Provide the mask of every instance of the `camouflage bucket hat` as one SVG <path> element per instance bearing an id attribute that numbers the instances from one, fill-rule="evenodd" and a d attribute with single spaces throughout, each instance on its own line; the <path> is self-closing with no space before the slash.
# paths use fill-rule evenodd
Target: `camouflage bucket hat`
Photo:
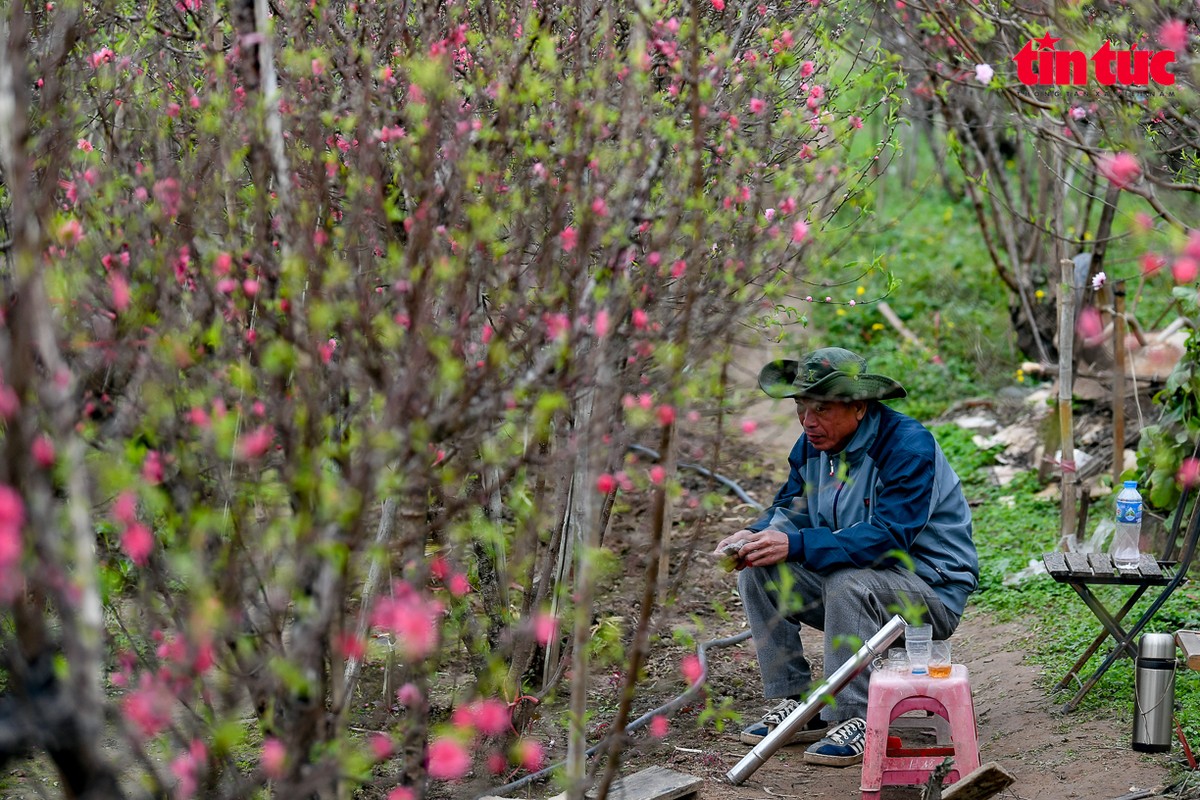
<path id="1" fill-rule="evenodd" d="M 867 373 L 865 358 L 843 348 L 829 347 L 810 352 L 800 361 L 785 359 L 773 361 L 763 367 L 758 376 L 759 387 L 768 395 L 774 398 L 797 397 L 839 401 L 899 399 L 907 396 L 906 390 L 896 381 L 886 376 Z"/>

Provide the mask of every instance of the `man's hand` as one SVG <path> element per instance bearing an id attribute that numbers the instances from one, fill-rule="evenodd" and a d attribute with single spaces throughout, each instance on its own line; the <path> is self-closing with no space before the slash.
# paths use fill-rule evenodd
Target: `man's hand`
<path id="1" fill-rule="evenodd" d="M 743 529 L 723 539 L 717 546 L 715 553 L 733 559 L 733 568 L 740 570 L 747 567 L 772 565 L 786 560 L 789 550 L 789 541 L 787 535 L 769 528 L 758 533 Z M 737 546 L 741 543 L 736 551 L 730 552 L 730 548 Z"/>
<path id="2" fill-rule="evenodd" d="M 753 535 L 751 531 L 743 529 L 738 531 L 719 542 L 714 551 L 714 555 L 719 556 L 721 565 L 726 571 L 739 570 L 745 567 L 740 557 L 740 553 L 745 544 L 748 537 Z"/>

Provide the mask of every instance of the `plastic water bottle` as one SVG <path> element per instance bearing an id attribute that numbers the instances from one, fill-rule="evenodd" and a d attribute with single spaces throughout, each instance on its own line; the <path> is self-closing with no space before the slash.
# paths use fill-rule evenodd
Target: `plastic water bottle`
<path id="1" fill-rule="evenodd" d="M 1116 511 L 1115 528 L 1109 552 L 1116 567 L 1120 569 L 1129 569 L 1138 567 L 1140 555 L 1139 547 L 1142 516 L 1142 498 L 1137 490 L 1137 481 L 1125 481 L 1122 489 L 1116 499 Z"/>

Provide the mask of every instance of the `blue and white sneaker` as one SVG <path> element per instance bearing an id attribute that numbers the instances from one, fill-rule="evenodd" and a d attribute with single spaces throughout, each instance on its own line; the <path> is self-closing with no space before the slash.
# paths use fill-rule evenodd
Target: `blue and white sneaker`
<path id="1" fill-rule="evenodd" d="M 823 738 L 806 749 L 803 760 L 807 763 L 826 766 L 845 767 L 862 763 L 865 743 L 865 721 L 861 718 L 853 718 L 840 723 L 829 731 Z"/>
<path id="2" fill-rule="evenodd" d="M 756 744 L 764 738 L 776 727 L 781 723 L 800 705 L 798 701 L 786 698 L 765 714 L 762 720 L 748 727 L 741 732 L 740 740 L 747 744 Z M 785 745 L 816 742 L 825 734 L 828 728 L 828 723 L 816 717 L 808 723 L 806 727 L 795 733 Z"/>

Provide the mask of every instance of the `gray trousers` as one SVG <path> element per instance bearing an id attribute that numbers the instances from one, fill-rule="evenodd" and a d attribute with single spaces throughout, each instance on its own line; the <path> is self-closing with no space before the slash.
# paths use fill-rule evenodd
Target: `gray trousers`
<path id="1" fill-rule="evenodd" d="M 831 675 L 898 612 L 911 620 L 909 609 L 919 607 L 924 621 L 932 625 L 934 639 L 947 639 L 958 625 L 959 616 L 946 608 L 930 587 L 912 572 L 898 566 L 881 569 L 848 569 L 821 576 L 792 561 L 775 565 L 742 569 L 737 584 L 754 638 L 766 698 L 780 698 L 807 693 L 813 676 L 799 636 L 802 622 L 824 632 L 824 675 Z M 821 713 L 823 720 L 837 721 L 866 716 L 869 674 L 866 670 L 847 685 Z"/>

